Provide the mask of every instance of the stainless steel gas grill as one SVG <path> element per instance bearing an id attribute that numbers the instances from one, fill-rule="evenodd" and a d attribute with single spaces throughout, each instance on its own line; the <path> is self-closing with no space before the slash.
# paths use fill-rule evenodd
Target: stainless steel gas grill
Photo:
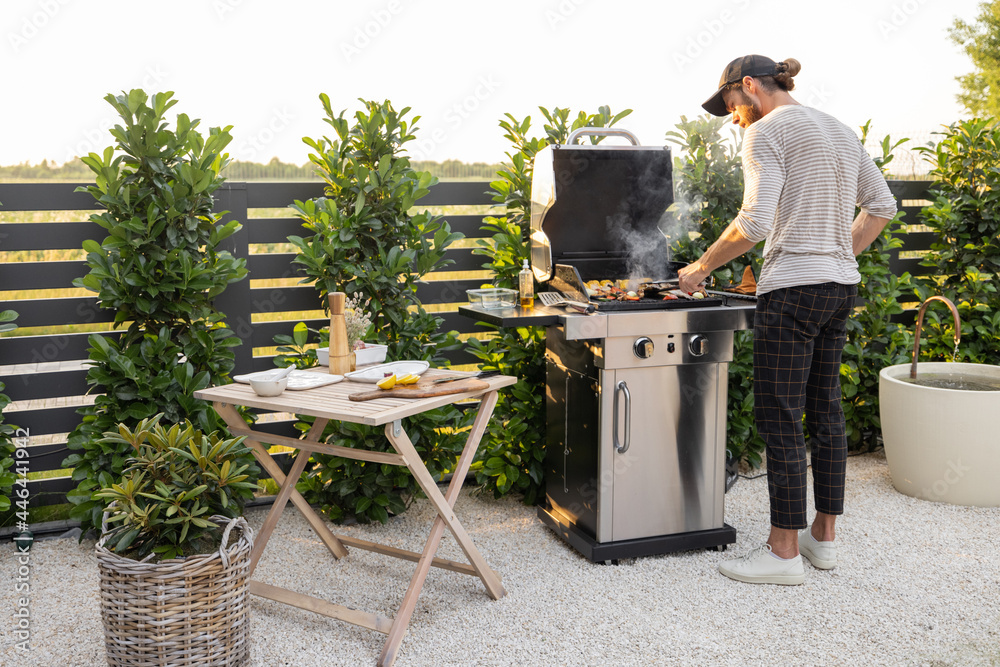
<path id="1" fill-rule="evenodd" d="M 722 547 L 735 541 L 735 530 L 724 522 L 726 416 L 728 369 L 733 349 L 733 331 L 750 327 L 754 304 L 715 293 L 700 299 L 663 299 L 655 289 L 630 300 L 598 302 L 587 288 L 587 281 L 627 281 L 639 285 L 676 283 L 678 264 L 669 261 L 668 242 L 659 227 L 673 199 L 669 148 L 640 146 L 631 134 L 615 130 L 589 128 L 572 134 L 567 146 L 549 146 L 536 155 L 532 188 L 531 263 L 537 280 L 569 301 L 593 303 L 597 312 L 586 314 L 554 307 L 484 311 L 473 307 L 460 307 L 462 314 L 503 326 L 546 326 L 546 501 L 538 517 L 590 561 L 605 561 L 705 547 Z M 617 134 L 630 138 L 630 146 L 575 145 L 576 137 L 590 134 Z"/>

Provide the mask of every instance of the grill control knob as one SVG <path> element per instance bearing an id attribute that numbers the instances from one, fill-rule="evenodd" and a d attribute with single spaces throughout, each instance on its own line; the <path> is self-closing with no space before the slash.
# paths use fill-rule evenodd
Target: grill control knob
<path id="1" fill-rule="evenodd" d="M 709 351 L 709 341 L 708 337 L 702 334 L 696 334 L 691 337 L 689 344 L 689 348 L 693 356 L 703 356 Z"/>
<path id="2" fill-rule="evenodd" d="M 641 337 L 634 342 L 633 347 L 634 354 L 641 359 L 648 359 L 653 356 L 654 348 L 652 340 L 647 337 Z"/>

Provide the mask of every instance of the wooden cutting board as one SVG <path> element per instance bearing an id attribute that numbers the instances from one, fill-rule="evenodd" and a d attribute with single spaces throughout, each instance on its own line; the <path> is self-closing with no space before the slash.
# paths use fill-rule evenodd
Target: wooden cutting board
<path id="1" fill-rule="evenodd" d="M 483 390 L 489 387 L 488 382 L 472 378 L 443 383 L 433 384 L 432 380 L 422 380 L 415 384 L 411 385 L 396 386 L 389 390 L 377 389 L 370 391 L 349 394 L 349 401 L 365 401 L 383 398 L 424 398 Z"/>

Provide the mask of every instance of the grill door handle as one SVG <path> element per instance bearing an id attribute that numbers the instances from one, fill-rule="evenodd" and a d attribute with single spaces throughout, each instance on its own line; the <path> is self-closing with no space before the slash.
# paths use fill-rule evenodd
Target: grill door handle
<path id="1" fill-rule="evenodd" d="M 574 145 L 579 137 L 584 136 L 617 136 L 626 138 L 632 145 L 639 145 L 639 141 L 635 135 L 628 130 L 613 128 L 584 127 L 573 131 L 566 140 L 566 145 Z"/>
<path id="2" fill-rule="evenodd" d="M 620 454 L 624 453 L 628 450 L 630 443 L 630 420 L 631 402 L 630 393 L 625 381 L 621 381 L 617 383 L 614 396 L 613 407 L 614 412 L 613 419 L 613 444 L 616 452 Z M 624 394 L 625 402 L 624 441 L 620 442 L 618 437 L 619 429 L 619 396 Z"/>

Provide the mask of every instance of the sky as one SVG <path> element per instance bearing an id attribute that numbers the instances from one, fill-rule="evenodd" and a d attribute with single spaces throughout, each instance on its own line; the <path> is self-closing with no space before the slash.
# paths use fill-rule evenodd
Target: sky
<path id="1" fill-rule="evenodd" d="M 103 97 L 125 90 L 173 91 L 178 102 L 168 117 L 179 111 L 202 120 L 201 128 L 233 125 L 232 159 L 306 164 L 310 150 L 301 138 L 330 135 L 318 94 L 328 93 L 335 111 L 359 109 L 358 99 L 387 100 L 420 116 L 416 140 L 407 145 L 412 158 L 499 163 L 510 148 L 498 123 L 507 114 L 532 117 L 535 135 L 543 133 L 539 106 L 595 112 L 600 105 L 635 111 L 619 123 L 648 145 L 660 145 L 681 118 L 702 115 L 701 103 L 715 91 L 723 67 L 735 57 L 756 52 L 778 60 L 794 57 L 803 64 L 792 96 L 855 127 L 871 119 L 874 135 L 931 139 L 931 133 L 967 115 L 956 101 L 957 77 L 972 70 L 971 61 L 946 33 L 956 17 L 974 21 L 981 0 L 841 0 L 837 2 L 758 0 L 643 1 L 635 0 L 282 0 L 3 0 L 0 10 L 0 48 L 5 98 L 0 110 L 0 165 L 47 160 L 61 163 L 113 144 L 108 130 L 118 119 Z"/>

